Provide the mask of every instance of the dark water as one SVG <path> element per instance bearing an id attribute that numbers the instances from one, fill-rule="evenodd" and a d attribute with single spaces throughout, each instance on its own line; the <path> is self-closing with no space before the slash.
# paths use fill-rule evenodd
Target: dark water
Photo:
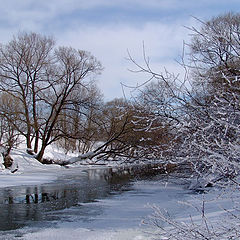
<path id="1" fill-rule="evenodd" d="M 93 230 L 110 228 L 115 229 L 119 228 L 126 229 L 130 227 L 134 228 L 138 227 L 142 219 L 152 212 L 151 208 L 146 208 L 147 204 L 160 204 L 164 207 L 171 207 L 172 214 L 182 214 L 185 208 L 178 208 L 175 203 L 176 199 L 183 199 L 186 195 L 186 191 L 181 187 L 172 184 L 166 188 L 164 185 L 167 181 L 165 176 L 157 172 L 147 171 L 146 174 L 137 174 L 133 171 L 129 171 L 125 169 L 115 170 L 108 168 L 104 169 L 92 169 L 79 172 L 75 171 L 70 175 L 66 175 L 54 182 L 47 184 L 36 186 L 26 186 L 6 188 L 0 189 L 0 239 L 24 239 L 25 234 L 33 232 L 37 232 L 43 229 L 53 228 L 57 226 L 61 228 L 61 224 L 67 225 L 65 223 L 75 224 L 77 228 L 80 227 Z"/>
<path id="2" fill-rule="evenodd" d="M 38 186 L 32 186 L 12 187 L 0 189 L 0 231 L 12 230 L 23 227 L 31 222 L 38 221 L 51 221 L 56 219 L 50 215 L 46 214 L 52 211 L 60 210 L 76 206 L 82 203 L 94 202 L 97 199 L 102 199 L 122 191 L 130 190 L 131 183 L 129 174 L 121 174 L 113 175 L 112 169 L 95 169 L 91 170 L 87 170 L 73 175 L 63 177 L 55 182 Z"/>

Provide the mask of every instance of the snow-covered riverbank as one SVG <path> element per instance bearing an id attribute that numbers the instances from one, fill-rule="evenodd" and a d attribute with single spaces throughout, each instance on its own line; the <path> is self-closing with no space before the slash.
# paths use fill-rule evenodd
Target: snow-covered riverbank
<path id="1" fill-rule="evenodd" d="M 23 147 L 21 148 L 15 149 L 11 152 L 11 157 L 13 160 L 13 164 L 10 169 L 6 169 L 3 165 L 3 158 L 0 159 L 0 188 L 5 187 L 13 186 L 30 185 L 38 185 L 43 183 L 50 182 L 56 180 L 59 176 L 64 174 L 71 173 L 71 168 L 74 168 L 74 166 L 70 167 L 70 169 L 56 164 L 42 164 L 39 162 L 32 156 L 26 153 L 26 149 Z M 53 159 L 59 159 L 65 161 L 70 158 L 75 156 L 73 154 L 67 155 L 58 149 L 49 147 L 46 152 L 46 157 Z M 78 168 L 80 172 L 83 169 L 85 169 L 89 166 L 80 166 L 75 165 L 75 168 Z"/>
<path id="2" fill-rule="evenodd" d="M 2 158 L 0 158 L 0 188 L 12 186 L 31 185 L 37 185 L 53 181 L 61 176 L 66 175 L 70 175 L 74 172 L 80 171 L 88 169 L 103 168 L 111 167 L 115 171 L 128 171 L 134 169 L 134 174 L 148 173 L 145 171 L 150 171 L 153 166 L 155 171 L 160 173 L 165 171 L 166 169 L 170 170 L 174 168 L 172 165 L 166 166 L 163 168 L 159 162 L 155 163 L 153 162 L 148 164 L 145 162 L 125 163 L 123 158 L 123 161 L 100 161 L 94 162 L 94 160 L 84 159 L 76 161 L 77 153 L 65 154 L 62 150 L 55 147 L 49 146 L 46 150 L 44 157 L 47 159 L 51 159 L 59 164 L 43 164 L 36 160 L 33 155 L 28 154 L 24 145 L 17 149 L 13 149 L 11 153 L 11 158 L 14 160 L 12 165 L 8 170 L 4 167 Z M 60 165 L 64 162 L 64 166 Z"/>

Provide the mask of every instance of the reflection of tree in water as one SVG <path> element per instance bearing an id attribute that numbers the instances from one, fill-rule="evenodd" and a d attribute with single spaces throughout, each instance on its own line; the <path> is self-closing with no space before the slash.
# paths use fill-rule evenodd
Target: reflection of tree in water
<path id="1" fill-rule="evenodd" d="M 26 187 L 4 188 L 0 193 L 0 230 L 10 230 L 19 228 L 31 221 L 51 221 L 61 217 L 60 215 L 54 215 L 49 213 L 58 210 L 60 210 L 74 206 L 79 206 L 79 202 L 90 202 L 107 195 L 111 189 L 103 178 L 97 179 L 90 179 L 80 176 L 77 180 L 74 176 L 72 183 L 68 183 L 68 181 L 50 184 L 44 186 Z M 69 182 L 71 182 L 70 178 Z"/>
<path id="2" fill-rule="evenodd" d="M 5 188 L 0 191 L 0 230 L 7 230 L 21 228 L 23 225 L 33 221 L 49 221 L 56 220 L 62 217 L 61 211 L 55 214 L 53 211 L 57 211 L 75 206 L 78 208 L 78 213 L 81 213 L 81 203 L 86 203 L 96 201 L 96 199 L 102 199 L 108 197 L 113 194 L 121 192 L 129 189 L 129 180 L 137 173 L 131 169 L 122 168 L 118 170 L 111 168 L 106 168 L 104 169 L 95 169 L 87 170 L 85 175 L 73 176 L 63 181 L 63 180 L 58 182 L 39 186 L 25 187 Z"/>

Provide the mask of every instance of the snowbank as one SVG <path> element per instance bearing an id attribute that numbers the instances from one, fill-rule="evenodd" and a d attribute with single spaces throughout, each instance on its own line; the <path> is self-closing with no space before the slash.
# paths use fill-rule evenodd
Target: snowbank
<path id="1" fill-rule="evenodd" d="M 66 173 L 67 169 L 59 165 L 55 164 L 48 165 L 42 164 L 38 161 L 31 155 L 27 153 L 25 148 L 20 146 L 18 149 L 14 149 L 11 153 L 11 156 L 13 160 L 13 164 L 11 169 L 6 169 L 3 164 L 3 160 L 0 156 L 0 188 L 12 186 L 29 185 L 36 185 L 56 180 L 59 176 Z M 64 161 L 74 156 L 71 155 L 67 155 L 63 153 L 63 151 L 49 147 L 46 151 L 45 157 L 47 158 L 56 159 Z"/>

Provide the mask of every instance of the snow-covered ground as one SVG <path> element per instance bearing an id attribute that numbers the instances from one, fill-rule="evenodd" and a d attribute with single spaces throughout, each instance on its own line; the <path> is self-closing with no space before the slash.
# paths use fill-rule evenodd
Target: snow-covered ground
<path id="1" fill-rule="evenodd" d="M 56 180 L 60 175 L 64 174 L 71 173 L 71 170 L 56 164 L 42 164 L 38 161 L 32 156 L 26 153 L 26 149 L 23 144 L 17 149 L 12 149 L 11 156 L 14 161 L 12 167 L 9 169 L 5 169 L 3 165 L 3 160 L 1 155 L 0 158 L 0 188 L 5 187 L 13 186 L 30 185 L 37 185 L 48 182 Z M 72 154 L 68 155 L 64 154 L 64 152 L 56 148 L 49 146 L 46 151 L 44 156 L 47 158 L 60 160 L 65 161 L 71 158 L 76 156 L 76 154 Z M 86 167 L 75 165 L 79 168 L 79 172 L 82 169 L 86 169 Z"/>
<path id="2" fill-rule="evenodd" d="M 38 240 L 46 239 L 55 240 L 67 240 L 65 239 L 72 240 L 152 240 L 153 238 L 147 234 L 138 229 L 128 229 L 106 230 L 107 229 L 99 230 L 94 230 L 83 228 L 77 228 L 74 226 L 70 226 L 64 227 L 59 228 L 45 229 L 39 232 L 33 233 L 29 233 L 24 236 L 24 238 L 20 238 L 20 239 L 29 240 L 33 240 L 31 239 Z"/>
<path id="3" fill-rule="evenodd" d="M 38 161 L 31 155 L 26 152 L 26 146 L 23 142 L 17 149 L 13 149 L 10 155 L 13 160 L 13 166 L 9 169 L 5 169 L 2 156 L 0 154 L 0 188 L 12 186 L 31 185 L 36 185 L 49 182 L 56 180 L 59 176 L 67 174 L 71 174 L 72 171 L 79 171 L 84 170 L 88 168 L 103 168 L 108 166 L 113 167 L 121 166 L 121 161 L 101 161 L 97 160 L 81 159 L 82 155 L 79 157 L 78 153 L 71 153 L 65 154 L 63 150 L 53 145 L 48 146 L 45 151 L 44 158 L 53 160 L 57 163 L 70 163 L 66 166 L 61 166 L 58 164 L 42 164 Z M 139 161 L 138 164 L 142 164 Z"/>

